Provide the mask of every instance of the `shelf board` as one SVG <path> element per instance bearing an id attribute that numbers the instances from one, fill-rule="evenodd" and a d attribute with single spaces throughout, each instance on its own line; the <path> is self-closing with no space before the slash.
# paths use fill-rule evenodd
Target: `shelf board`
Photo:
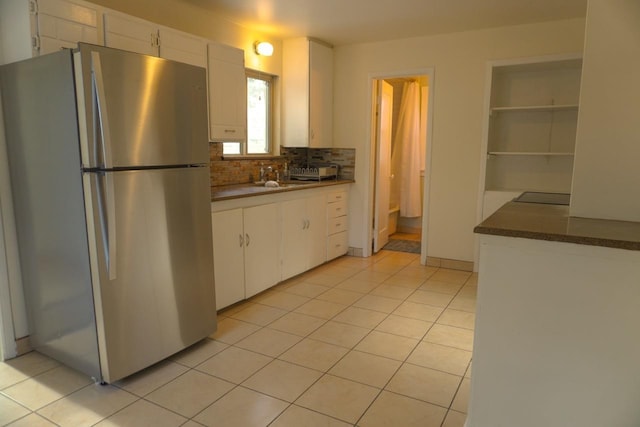
<path id="1" fill-rule="evenodd" d="M 505 151 L 490 151 L 487 155 L 504 156 L 574 156 L 574 152 L 527 152 Z"/>
<path id="2" fill-rule="evenodd" d="M 490 112 L 514 112 L 523 111 L 540 112 L 544 112 L 564 110 L 578 110 L 578 104 L 565 104 L 561 105 L 545 105 L 523 106 L 492 107 Z"/>

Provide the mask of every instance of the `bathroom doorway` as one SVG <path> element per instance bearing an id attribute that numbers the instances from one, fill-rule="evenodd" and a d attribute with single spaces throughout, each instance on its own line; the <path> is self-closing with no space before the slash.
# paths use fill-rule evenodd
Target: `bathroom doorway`
<path id="1" fill-rule="evenodd" d="M 382 249 L 421 254 L 421 263 L 426 264 L 428 197 L 428 186 L 430 123 L 429 105 L 430 101 L 430 86 L 432 82 L 432 72 L 428 72 L 408 75 L 397 75 L 374 78 L 372 88 L 372 150 L 375 154 L 374 192 L 373 213 L 373 254 Z"/>

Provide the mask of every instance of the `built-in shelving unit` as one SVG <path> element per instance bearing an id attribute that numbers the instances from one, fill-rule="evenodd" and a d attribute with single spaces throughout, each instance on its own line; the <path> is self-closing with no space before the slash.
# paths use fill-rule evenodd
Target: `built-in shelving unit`
<path id="1" fill-rule="evenodd" d="M 578 112 L 582 59 L 578 56 L 569 56 L 493 62 L 489 64 L 487 89 L 485 151 L 483 166 L 485 170 L 483 191 L 486 199 L 488 192 L 493 201 L 491 209 L 500 205 L 500 199 L 509 200 L 516 192 L 531 191 L 569 193 L 571 188 Z M 483 218 L 487 215 L 486 209 L 487 203 L 483 203 Z"/>

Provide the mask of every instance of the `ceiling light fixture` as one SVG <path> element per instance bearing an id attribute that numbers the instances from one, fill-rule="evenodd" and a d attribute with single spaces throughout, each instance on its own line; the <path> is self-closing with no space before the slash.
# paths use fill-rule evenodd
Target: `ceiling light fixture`
<path id="1" fill-rule="evenodd" d="M 274 49 L 272 44 L 268 42 L 264 41 L 256 41 L 254 44 L 254 49 L 256 54 L 263 56 L 272 56 L 273 54 Z"/>

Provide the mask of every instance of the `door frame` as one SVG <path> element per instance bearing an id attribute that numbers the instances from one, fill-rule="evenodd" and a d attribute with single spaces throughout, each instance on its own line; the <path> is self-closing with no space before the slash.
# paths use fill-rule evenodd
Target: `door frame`
<path id="1" fill-rule="evenodd" d="M 376 151 L 376 128 L 375 111 L 377 99 L 377 95 L 374 90 L 375 86 L 374 81 L 402 77 L 426 76 L 428 80 L 427 126 L 426 139 L 424 182 L 423 194 L 422 225 L 420 263 L 426 265 L 428 250 L 428 217 L 431 182 L 433 135 L 433 126 L 435 83 L 435 67 L 389 72 L 370 73 L 368 79 L 370 113 L 367 118 L 369 145 L 368 143 L 369 174 L 368 197 L 370 201 L 367 205 L 365 227 L 366 244 L 363 250 L 363 257 L 372 256 L 373 236 L 373 218 L 375 206 L 375 197 Z"/>

